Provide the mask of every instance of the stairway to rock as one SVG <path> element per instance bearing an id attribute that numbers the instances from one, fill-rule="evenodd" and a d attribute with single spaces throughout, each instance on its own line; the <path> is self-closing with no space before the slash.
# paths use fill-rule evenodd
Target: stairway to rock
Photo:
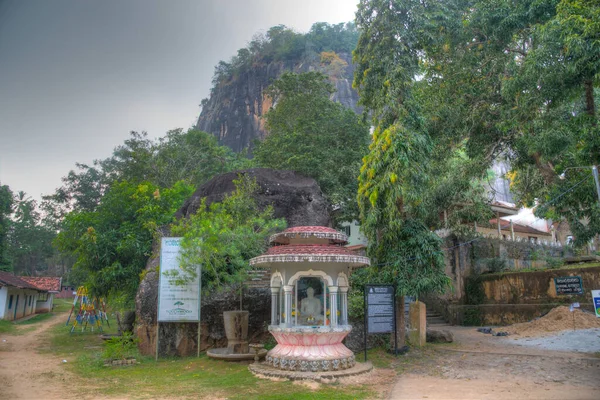
<path id="1" fill-rule="evenodd" d="M 450 326 L 449 325 L 443 317 L 443 316 L 432 309 L 431 308 L 427 308 L 427 315 L 426 319 L 427 327 L 430 328 L 438 328 L 446 326 Z"/>

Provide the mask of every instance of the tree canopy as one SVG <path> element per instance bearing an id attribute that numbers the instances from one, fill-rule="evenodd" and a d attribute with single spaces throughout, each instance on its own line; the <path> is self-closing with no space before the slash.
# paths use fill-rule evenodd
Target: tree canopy
<path id="1" fill-rule="evenodd" d="M 153 240 L 158 232 L 158 228 L 174 221 L 174 213 L 193 191 L 192 187 L 182 182 L 178 182 L 171 188 L 161 188 L 149 182 L 135 183 L 122 181 L 113 183 L 103 196 L 94 211 L 73 211 L 65 216 L 63 227 L 56 240 L 59 250 L 76 256 L 76 261 L 73 267 L 73 279 L 88 286 L 89 290 L 96 295 L 115 295 L 130 301 L 134 298 L 142 272 L 151 253 Z"/>
<path id="2" fill-rule="evenodd" d="M 300 74 L 286 73 L 273 83 L 266 92 L 276 106 L 270 109 L 265 116 L 268 133 L 267 137 L 257 144 L 254 154 L 259 165 L 270 168 L 293 170 L 316 180 L 331 204 L 340 210 L 335 214 L 336 221 L 348 221 L 357 218 L 357 207 L 355 197 L 357 189 L 357 179 L 361 159 L 366 152 L 369 140 L 368 128 L 354 112 L 329 99 L 335 89 L 324 74 L 316 72 Z"/>
<path id="3" fill-rule="evenodd" d="M 399 250 L 385 245 L 388 238 L 392 244 L 407 225 L 427 221 L 430 229 L 441 211 L 460 204 L 482 204 L 482 191 L 473 182 L 484 179 L 488 166 L 499 157 L 507 157 L 511 163 L 512 188 L 522 203 L 532 205 L 537 201 L 536 214 L 555 219 L 566 218 L 581 244 L 599 232 L 599 213 L 589 166 L 598 163 L 600 135 L 598 131 L 595 92 L 598 82 L 598 44 L 598 3 L 567 0 L 507 2 L 496 0 L 468 1 L 458 0 L 425 2 L 410 0 L 360 1 L 356 22 L 361 34 L 354 55 L 356 66 L 354 85 L 360 93 L 360 101 L 371 114 L 375 130 L 369 154 L 363 161 L 358 195 L 364 232 L 373 243 L 373 254 L 383 261 Z M 449 185 L 465 189 L 447 191 Z"/>
<path id="4" fill-rule="evenodd" d="M 269 235 L 285 228 L 286 220 L 273 218 L 273 208 L 260 209 L 253 195 L 259 186 L 247 177 L 240 176 L 235 182 L 236 190 L 228 195 L 220 202 L 216 202 L 207 207 L 204 201 L 195 214 L 188 219 L 182 219 L 171 227 L 172 235 L 183 236 L 182 247 L 182 254 L 184 273 L 181 277 L 182 281 L 194 274 L 196 266 L 202 266 L 202 285 L 210 290 L 227 284 L 238 283 L 245 278 L 250 266 L 248 261 L 266 251 Z"/>

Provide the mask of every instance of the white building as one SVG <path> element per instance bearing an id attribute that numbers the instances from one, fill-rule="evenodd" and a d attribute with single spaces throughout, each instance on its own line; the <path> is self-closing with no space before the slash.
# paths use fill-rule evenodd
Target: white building
<path id="1" fill-rule="evenodd" d="M 53 300 L 55 296 L 61 292 L 62 277 L 28 277 L 22 276 L 21 279 L 41 290 L 46 291 L 45 293 L 40 293 L 36 305 L 35 313 L 40 313 L 51 312 L 53 307 Z"/>
<path id="2" fill-rule="evenodd" d="M 0 271 L 0 319 L 9 320 L 16 320 L 36 313 L 36 305 L 40 295 L 48 292 L 39 288 L 10 273 Z"/>

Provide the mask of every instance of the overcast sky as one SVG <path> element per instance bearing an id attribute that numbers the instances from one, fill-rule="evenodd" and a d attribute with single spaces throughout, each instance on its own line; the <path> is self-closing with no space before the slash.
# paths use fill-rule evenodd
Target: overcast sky
<path id="1" fill-rule="evenodd" d="M 227 60 L 248 43 L 254 34 L 281 23 L 305 33 L 314 22 L 338 23 L 353 20 L 358 0 L 198 0 L 192 1 L 112 0 L 0 0 L 0 183 L 16 191 L 23 190 L 36 199 L 62 185 L 60 179 L 79 162 L 86 163 L 110 156 L 114 147 L 122 143 L 131 130 L 148 132 L 151 137 L 161 137 L 168 129 L 192 127 L 199 114 L 199 103 L 209 92 L 214 67 L 219 60 Z"/>

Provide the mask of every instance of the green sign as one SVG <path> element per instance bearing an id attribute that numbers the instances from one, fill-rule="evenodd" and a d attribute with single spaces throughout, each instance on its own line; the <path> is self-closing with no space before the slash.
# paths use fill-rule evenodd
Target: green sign
<path id="1" fill-rule="evenodd" d="M 556 291 L 556 295 L 571 295 L 582 294 L 584 293 L 583 288 L 582 278 L 579 276 L 568 276 L 566 277 L 558 277 L 554 278 Z"/>

